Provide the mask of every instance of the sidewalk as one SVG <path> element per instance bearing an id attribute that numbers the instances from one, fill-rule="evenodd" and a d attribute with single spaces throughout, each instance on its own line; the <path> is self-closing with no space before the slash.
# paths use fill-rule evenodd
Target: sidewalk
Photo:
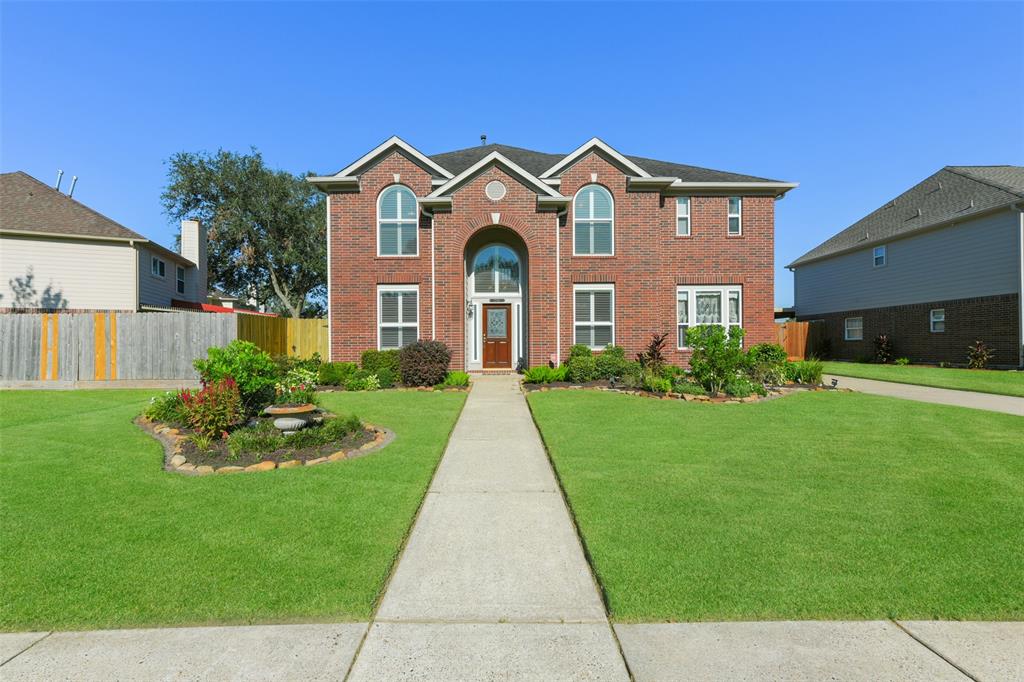
<path id="1" fill-rule="evenodd" d="M 867 379 L 830 375 L 825 375 L 823 380 L 826 385 L 833 379 L 839 380 L 838 387 L 852 389 L 856 391 L 904 399 L 1000 412 L 1024 417 L 1024 398 L 977 392 L 938 388 Z"/>

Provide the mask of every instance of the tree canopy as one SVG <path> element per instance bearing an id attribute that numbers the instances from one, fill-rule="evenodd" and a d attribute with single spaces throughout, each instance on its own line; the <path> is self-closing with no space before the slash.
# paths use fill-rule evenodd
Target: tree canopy
<path id="1" fill-rule="evenodd" d="M 324 197 L 301 177 L 268 168 L 258 150 L 252 149 L 247 155 L 218 149 L 215 154 L 180 152 L 169 159 L 168 182 L 162 197 L 165 212 L 175 220 L 192 219 L 201 221 L 208 229 L 208 283 L 243 299 L 249 299 L 296 317 L 311 309 L 320 310 L 326 293 L 326 229 Z"/>

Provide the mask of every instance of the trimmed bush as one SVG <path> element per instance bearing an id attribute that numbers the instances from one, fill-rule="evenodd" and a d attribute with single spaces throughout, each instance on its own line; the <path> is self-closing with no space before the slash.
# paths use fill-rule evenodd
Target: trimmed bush
<path id="1" fill-rule="evenodd" d="M 400 362 L 400 373 L 403 383 L 410 386 L 434 386 L 443 382 L 448 373 L 448 369 L 451 359 L 451 352 L 445 344 L 439 341 L 421 341 L 404 346 L 399 352 Z"/>
<path id="2" fill-rule="evenodd" d="M 381 367 L 372 373 L 376 375 L 379 387 L 383 389 L 392 388 L 395 386 L 396 380 L 395 372 L 389 367 Z"/>
<path id="3" fill-rule="evenodd" d="M 575 344 L 570 347 L 569 356 L 570 361 L 577 357 L 592 357 L 593 353 L 589 346 L 582 344 Z"/>
<path id="4" fill-rule="evenodd" d="M 319 373 L 319 384 L 323 386 L 343 386 L 350 375 L 358 369 L 355 362 L 328 362 L 320 364 Z"/>
<path id="5" fill-rule="evenodd" d="M 675 393 L 694 395 L 706 395 L 707 391 L 700 385 L 690 381 L 684 377 L 678 377 L 672 381 L 672 389 Z"/>
<path id="6" fill-rule="evenodd" d="M 719 325 L 702 325 L 689 328 L 686 335 L 687 344 L 692 350 L 690 361 L 692 375 L 710 394 L 715 395 L 722 390 L 724 386 L 738 375 L 739 370 L 745 367 L 746 361 L 741 345 L 744 332 L 743 328 L 732 328 L 728 333 Z"/>
<path id="7" fill-rule="evenodd" d="M 763 384 L 778 385 L 784 383 L 786 379 L 786 367 L 788 360 L 787 352 L 778 344 L 762 343 L 753 346 L 747 353 L 747 366 L 749 375 L 756 383 Z"/>
<path id="8" fill-rule="evenodd" d="M 566 376 L 567 380 L 575 384 L 581 384 L 595 379 L 597 370 L 596 367 L 596 359 L 592 356 L 580 356 L 582 355 L 570 359 L 566 367 Z"/>
<path id="9" fill-rule="evenodd" d="M 208 348 L 208 356 L 207 360 L 197 359 L 192 363 L 206 386 L 229 378 L 233 379 L 245 408 L 250 413 L 255 413 L 273 399 L 275 385 L 278 378 L 278 369 L 271 357 L 253 343 L 241 340 L 234 340 L 224 348 L 214 347 Z"/>
<path id="10" fill-rule="evenodd" d="M 379 370 L 386 369 L 390 371 L 394 381 L 400 380 L 400 351 L 396 349 L 382 350 L 371 350 L 363 351 L 361 355 L 361 368 L 368 371 L 379 374 Z"/>
<path id="11" fill-rule="evenodd" d="M 596 370 L 596 378 L 601 379 L 609 379 L 621 377 L 626 367 L 627 363 L 624 350 L 621 346 L 609 345 L 595 358 Z"/>

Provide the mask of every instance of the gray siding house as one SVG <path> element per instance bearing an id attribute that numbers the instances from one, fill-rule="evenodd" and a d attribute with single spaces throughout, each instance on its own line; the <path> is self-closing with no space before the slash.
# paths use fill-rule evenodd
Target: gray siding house
<path id="1" fill-rule="evenodd" d="M 865 359 L 874 356 L 874 339 L 883 332 L 892 338 L 896 354 L 917 362 L 966 363 L 967 346 L 980 339 L 995 350 L 994 365 L 1024 367 L 1023 312 L 1021 304 L 1024 284 L 1024 166 L 948 166 L 787 265 L 794 273 L 795 294 L 794 309 L 798 321 L 822 320 L 832 357 L 839 359 Z"/>

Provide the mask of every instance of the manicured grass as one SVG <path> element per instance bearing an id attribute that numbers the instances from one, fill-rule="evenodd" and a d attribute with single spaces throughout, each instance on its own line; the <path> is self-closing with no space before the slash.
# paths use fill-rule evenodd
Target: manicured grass
<path id="1" fill-rule="evenodd" d="M 999 370 L 975 370 L 908 365 L 904 366 L 841 362 L 824 362 L 825 373 L 835 375 L 887 381 L 935 387 L 1024 397 L 1024 372 Z"/>
<path id="2" fill-rule="evenodd" d="M 1024 419 L 1014 416 L 851 393 L 803 393 L 755 404 L 717 405 L 655 400 L 587 390 L 530 393 L 530 402 L 616 621 L 881 618 L 1024 619 Z"/>
<path id="3" fill-rule="evenodd" d="M 466 396 L 458 393 L 385 392 L 324 394 L 324 407 L 394 429 L 398 438 L 383 451 L 352 461 L 264 473 L 187 477 L 162 471 L 162 447 L 130 422 L 144 407 L 153 391 L 0 392 L 0 555 L 0 630 L 101 628 L 212 623 L 361 620 L 369 617 Z"/>

